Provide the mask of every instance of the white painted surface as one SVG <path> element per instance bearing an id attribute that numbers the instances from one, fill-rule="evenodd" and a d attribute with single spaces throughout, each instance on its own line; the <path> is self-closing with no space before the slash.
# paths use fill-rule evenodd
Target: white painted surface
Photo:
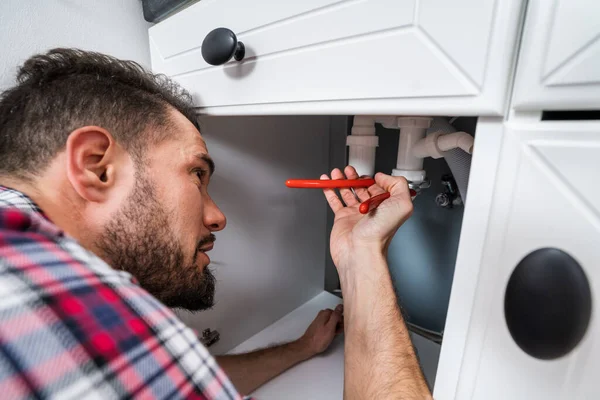
<path id="1" fill-rule="evenodd" d="M 600 109 L 600 25 L 597 20 L 600 13 L 600 3 L 595 0 L 530 0 L 529 3 L 518 64 L 513 105 L 517 109 L 531 110 L 536 109 Z"/>
<path id="2" fill-rule="evenodd" d="M 226 352 L 290 312 L 323 290 L 327 242 L 326 217 L 327 204 L 320 191 L 288 189 L 285 184 L 286 179 L 317 177 L 328 169 L 329 157 L 329 117 L 201 117 L 201 132 L 216 163 L 216 171 L 210 183 L 208 192 L 227 217 L 227 226 L 224 231 L 216 233 L 217 241 L 211 255 L 217 280 L 216 305 L 213 310 L 195 314 L 179 313 L 188 325 L 199 331 L 208 328 L 219 330 L 221 340 L 209 349 L 217 355 Z"/>
<path id="3" fill-rule="evenodd" d="M 506 325 L 503 308 L 505 288 L 512 270 L 523 257 L 532 251 L 544 247 L 558 247 L 571 255 L 583 266 L 592 288 L 593 304 L 596 304 L 600 274 L 597 265 L 600 258 L 600 207 L 598 203 L 600 188 L 593 183 L 600 168 L 600 122 L 516 122 L 506 125 L 493 206 L 489 214 L 488 230 L 470 322 L 456 398 L 515 399 L 590 399 L 600 397 L 596 378 L 600 363 L 600 347 L 598 343 L 599 322 L 594 313 L 586 335 L 580 344 L 567 356 L 551 361 L 540 361 L 525 354 L 512 339 Z M 440 398 L 454 398 L 453 394 L 439 391 Z M 455 318 L 449 313 L 448 323 L 456 323 Z M 449 371 L 448 366 L 440 364 L 440 370 Z M 444 344 L 442 363 L 447 349 Z"/>
<path id="4" fill-rule="evenodd" d="M 449 3 L 443 0 L 314 0 L 302 2 L 274 2 L 267 0 L 217 0 L 200 2 L 151 28 L 149 34 L 153 69 L 173 77 L 192 92 L 197 105 L 209 114 L 364 114 L 369 112 L 403 114 L 416 110 L 418 114 L 502 114 L 504 108 L 521 8 L 521 0 L 465 0 Z M 223 66 L 211 67 L 201 57 L 201 42 L 208 32 L 221 25 L 230 28 L 247 47 L 247 57 L 242 63 L 231 62 Z"/>
<path id="5" fill-rule="evenodd" d="M 470 174 L 468 194 L 469 201 L 465 208 L 454 275 L 438 369 L 440 373 L 437 377 L 433 397 L 438 400 L 461 398 L 456 396 L 457 388 L 462 374 L 461 367 L 464 363 L 463 359 L 472 312 L 475 305 L 475 295 L 478 288 L 480 268 L 483 264 L 485 238 L 489 227 L 489 215 L 494 197 L 495 183 L 503 135 L 503 118 L 479 118 L 477 128 Z"/>
<path id="6" fill-rule="evenodd" d="M 338 336 L 326 352 L 292 368 L 283 374 L 264 385 L 251 395 L 261 400 L 278 399 L 299 400 L 303 399 L 320 400 L 343 399 L 344 359 L 344 345 L 343 336 Z M 278 343 L 286 342 L 294 340 L 301 336 L 320 310 L 327 308 L 333 308 L 342 302 L 340 298 L 324 291 L 292 312 L 249 339 L 231 351 L 232 354 L 250 351 Z M 411 334 L 414 345 L 417 351 L 426 376 L 432 386 L 435 379 L 440 346 L 418 335 Z"/>
<path id="7" fill-rule="evenodd" d="M 57 47 L 74 47 L 106 53 L 120 58 L 134 60 L 146 67 L 150 66 L 147 30 L 150 25 L 143 18 L 141 2 L 137 0 L 106 0 L 86 1 L 64 0 L 27 1 L 17 0 L 1 0 L 0 5 L 0 40 L 2 51 L 0 58 L 0 90 L 13 86 L 17 67 L 31 55 Z"/>
<path id="8" fill-rule="evenodd" d="M 294 367 L 261 387 L 252 394 L 255 398 L 263 400 L 276 399 L 298 400 L 303 399 L 319 400 L 334 399 L 341 399 L 343 394 L 344 360 L 344 345 L 343 336 L 341 335 L 335 338 L 330 348 L 324 353 Z M 291 312 L 232 350 L 232 354 L 246 352 L 269 346 L 274 344 L 288 342 L 299 338 L 314 319 L 320 310 L 328 308 L 334 309 L 336 305 L 341 303 L 341 299 L 327 292 L 323 291 L 312 299 Z"/>

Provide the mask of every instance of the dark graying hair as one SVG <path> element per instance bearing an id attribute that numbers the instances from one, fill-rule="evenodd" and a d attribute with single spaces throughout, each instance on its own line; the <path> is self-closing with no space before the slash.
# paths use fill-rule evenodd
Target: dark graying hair
<path id="1" fill-rule="evenodd" d="M 68 136 L 73 130 L 88 125 L 96 125 L 108 130 L 119 144 L 129 151 L 137 162 L 149 144 L 160 142 L 170 134 L 169 107 L 178 110 L 198 128 L 190 94 L 163 75 L 153 75 L 133 61 L 125 61 L 103 54 L 75 49 L 57 48 L 30 58 L 18 69 L 17 84 L 0 95 L 0 174 L 29 179 L 37 175 L 46 168 L 51 160 L 65 147 Z"/>

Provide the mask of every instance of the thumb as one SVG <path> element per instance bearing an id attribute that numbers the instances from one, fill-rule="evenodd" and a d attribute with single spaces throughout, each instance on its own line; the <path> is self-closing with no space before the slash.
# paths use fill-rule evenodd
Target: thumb
<path id="1" fill-rule="evenodd" d="M 405 196 L 410 199 L 410 194 L 407 180 L 401 176 L 392 176 L 381 173 L 377 173 L 375 176 L 375 180 L 378 185 L 393 196 Z"/>

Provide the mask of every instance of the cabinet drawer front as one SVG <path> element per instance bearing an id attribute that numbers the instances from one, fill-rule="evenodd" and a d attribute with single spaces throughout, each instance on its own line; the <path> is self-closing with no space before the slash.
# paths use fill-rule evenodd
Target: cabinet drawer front
<path id="1" fill-rule="evenodd" d="M 198 106 L 217 114 L 219 107 L 293 103 L 299 111 L 305 102 L 321 102 L 315 113 L 341 113 L 353 111 L 358 101 L 376 101 L 382 113 L 389 109 L 440 113 L 465 111 L 469 113 L 502 114 L 522 0 L 461 0 L 450 3 L 444 0 L 314 0 L 299 2 L 276 2 L 268 0 L 206 0 L 198 3 L 149 29 L 153 70 L 172 77 L 191 91 Z M 202 59 L 201 44 L 206 34 L 217 27 L 230 28 L 246 46 L 246 58 L 240 63 L 231 61 L 223 66 L 211 66 Z M 340 108 L 340 101 L 349 106 Z"/>
<path id="2" fill-rule="evenodd" d="M 462 372 L 464 378 L 456 398 L 515 399 L 561 399 L 572 398 L 585 399 L 598 397 L 597 372 L 600 365 L 599 321 L 596 317 L 600 290 L 600 187 L 597 183 L 597 175 L 600 170 L 600 123 L 596 122 L 509 124 L 504 141 L 489 228 L 476 297 L 479 309 L 473 313 Z M 583 269 L 591 291 L 592 315 L 584 335 L 574 349 L 561 357 L 553 359 L 539 359 L 529 355 L 517 345 L 509 330 L 507 320 L 512 316 L 505 312 L 505 296 L 510 276 L 522 259 L 536 250 L 545 248 L 557 248 L 570 255 Z M 529 330 L 539 336 L 539 324 Z M 530 316 L 549 314 L 541 309 Z M 555 328 L 561 330 L 565 328 L 559 320 Z M 552 278 L 553 274 L 548 273 L 543 280 Z M 536 278 L 535 286 L 543 279 Z M 537 291 L 545 296 L 548 291 Z"/>
<path id="3" fill-rule="evenodd" d="M 600 109 L 600 24 L 598 20 L 600 13 L 600 3 L 595 0 L 531 0 L 529 3 L 520 53 L 517 68 L 517 75 L 513 105 L 516 109 L 564 109 Z"/>

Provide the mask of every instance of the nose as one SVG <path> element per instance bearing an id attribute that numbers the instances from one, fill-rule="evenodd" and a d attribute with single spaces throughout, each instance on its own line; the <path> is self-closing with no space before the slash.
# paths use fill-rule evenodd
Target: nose
<path id="1" fill-rule="evenodd" d="M 212 198 L 208 198 L 204 205 L 205 206 L 204 213 L 204 225 L 212 232 L 220 231 L 225 228 L 226 224 L 226 218 L 224 214 L 214 202 Z"/>

